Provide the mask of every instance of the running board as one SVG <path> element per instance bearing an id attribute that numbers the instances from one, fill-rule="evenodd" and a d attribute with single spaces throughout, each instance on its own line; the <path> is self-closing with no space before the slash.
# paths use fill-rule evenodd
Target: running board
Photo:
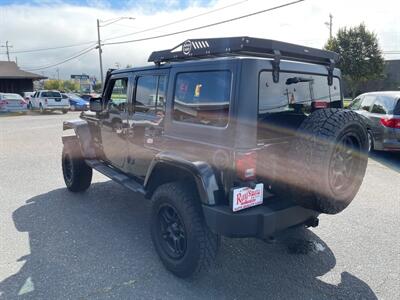
<path id="1" fill-rule="evenodd" d="M 137 193 L 145 194 L 145 190 L 144 190 L 143 186 L 134 179 L 115 169 L 98 160 L 91 160 L 87 159 L 85 161 L 87 165 L 94 169 L 118 183 L 130 190 L 134 192 L 139 192 Z"/>

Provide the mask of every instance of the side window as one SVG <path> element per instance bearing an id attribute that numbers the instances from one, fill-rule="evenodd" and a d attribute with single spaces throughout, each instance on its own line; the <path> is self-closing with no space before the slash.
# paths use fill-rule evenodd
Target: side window
<path id="1" fill-rule="evenodd" d="M 127 106 L 128 98 L 128 78 L 119 78 L 121 79 L 116 79 L 111 82 L 112 87 L 109 93 L 109 99 L 107 104 L 108 110 L 113 111 L 125 111 Z"/>
<path id="2" fill-rule="evenodd" d="M 397 100 L 397 104 L 394 109 L 393 114 L 396 115 L 400 115 L 400 98 L 398 99 Z"/>
<path id="3" fill-rule="evenodd" d="M 350 105 L 348 107 L 349 109 L 354 110 L 359 110 L 361 106 L 361 99 L 363 98 L 359 97 L 355 99 L 350 103 Z"/>
<path id="4" fill-rule="evenodd" d="M 371 107 L 371 106 L 375 100 L 375 96 L 367 96 L 369 95 L 365 96 L 363 100 L 361 105 L 361 109 L 369 112 Z"/>
<path id="5" fill-rule="evenodd" d="M 231 88 L 231 71 L 209 71 L 205 72 L 179 73 L 176 77 L 174 96 L 173 113 L 173 119 L 177 121 L 213 126 L 222 127 L 226 126 L 228 122 L 230 100 Z"/>
<path id="6" fill-rule="evenodd" d="M 165 100 L 166 80 L 166 76 L 150 75 L 146 75 L 144 76 L 140 76 L 137 80 L 136 92 L 135 103 L 135 112 L 155 113 L 159 114 L 163 114 L 165 111 Z"/>

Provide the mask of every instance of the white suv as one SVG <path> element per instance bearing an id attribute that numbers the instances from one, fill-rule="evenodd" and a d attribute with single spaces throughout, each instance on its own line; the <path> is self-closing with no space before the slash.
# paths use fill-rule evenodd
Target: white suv
<path id="1" fill-rule="evenodd" d="M 50 111 L 59 110 L 66 114 L 70 108 L 69 99 L 63 99 L 61 94 L 59 91 L 51 90 L 41 90 L 36 92 L 31 98 L 27 106 L 32 110 L 38 110 L 42 113 L 46 111 Z"/>

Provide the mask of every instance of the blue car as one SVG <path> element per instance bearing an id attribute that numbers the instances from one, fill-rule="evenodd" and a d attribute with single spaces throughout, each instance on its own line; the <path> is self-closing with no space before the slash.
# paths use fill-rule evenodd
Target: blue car
<path id="1" fill-rule="evenodd" d="M 62 94 L 63 98 L 68 98 L 70 103 L 70 109 L 73 111 L 85 111 L 89 109 L 89 102 L 83 99 L 77 95 L 72 93 L 67 93 L 69 94 Z"/>

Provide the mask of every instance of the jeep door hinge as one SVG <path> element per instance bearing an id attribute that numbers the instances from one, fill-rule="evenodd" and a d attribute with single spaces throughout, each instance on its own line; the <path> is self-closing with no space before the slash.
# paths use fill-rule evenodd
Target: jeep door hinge
<path id="1" fill-rule="evenodd" d="M 273 69 L 272 71 L 273 81 L 274 83 L 278 83 L 279 82 L 280 64 L 281 56 L 281 52 L 278 50 L 274 50 L 274 61 L 273 59 L 272 64 Z"/>

